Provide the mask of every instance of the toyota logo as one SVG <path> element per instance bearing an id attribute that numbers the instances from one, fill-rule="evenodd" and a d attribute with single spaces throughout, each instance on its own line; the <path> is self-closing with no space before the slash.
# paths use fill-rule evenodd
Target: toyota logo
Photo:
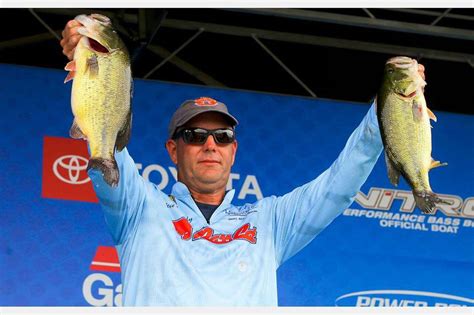
<path id="1" fill-rule="evenodd" d="M 82 171 L 86 170 L 88 164 L 88 160 L 82 156 L 72 155 L 67 155 L 59 157 L 54 163 L 53 166 L 53 171 L 57 178 L 66 183 L 75 185 L 84 184 L 91 180 L 87 175 L 84 179 L 79 179 L 81 172 Z M 59 168 L 68 171 L 60 173 Z M 61 174 L 67 174 L 66 177 Z"/>

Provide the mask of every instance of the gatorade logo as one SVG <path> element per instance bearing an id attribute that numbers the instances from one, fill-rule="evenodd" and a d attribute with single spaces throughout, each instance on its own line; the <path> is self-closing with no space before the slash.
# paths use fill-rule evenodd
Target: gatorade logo
<path id="1" fill-rule="evenodd" d="M 90 270 L 95 271 L 85 278 L 82 286 L 82 290 L 85 301 L 92 306 L 122 306 L 122 285 L 120 282 L 120 272 L 121 272 L 119 259 L 115 247 L 109 246 L 98 246 L 98 247 L 90 265 Z"/>

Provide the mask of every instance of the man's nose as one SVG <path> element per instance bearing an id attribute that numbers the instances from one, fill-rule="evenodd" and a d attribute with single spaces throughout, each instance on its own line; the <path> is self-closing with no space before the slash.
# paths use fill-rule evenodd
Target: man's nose
<path id="1" fill-rule="evenodd" d="M 203 145 L 203 149 L 207 151 L 208 150 L 215 150 L 217 145 L 214 138 L 212 134 L 210 134 L 207 138 L 205 143 Z"/>

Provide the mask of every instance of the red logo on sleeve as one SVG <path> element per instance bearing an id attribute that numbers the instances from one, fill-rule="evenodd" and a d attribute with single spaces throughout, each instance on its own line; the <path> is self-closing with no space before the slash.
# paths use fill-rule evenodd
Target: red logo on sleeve
<path id="1" fill-rule="evenodd" d="M 240 227 L 232 234 L 214 234 L 214 230 L 210 227 L 205 227 L 193 233 L 193 229 L 192 226 L 187 218 L 182 217 L 182 218 L 172 221 L 178 235 L 180 235 L 182 240 L 190 240 L 192 235 L 192 241 L 203 239 L 215 244 L 225 244 L 235 240 L 243 240 L 253 244 L 255 244 L 257 240 L 256 237 L 257 231 L 256 227 L 251 228 L 249 223 L 245 224 Z"/>
<path id="2" fill-rule="evenodd" d="M 42 198 L 50 198 L 91 202 L 98 202 L 97 198 L 86 170 L 89 158 L 86 140 L 77 140 L 59 137 L 44 137 L 43 150 L 42 194 Z"/>

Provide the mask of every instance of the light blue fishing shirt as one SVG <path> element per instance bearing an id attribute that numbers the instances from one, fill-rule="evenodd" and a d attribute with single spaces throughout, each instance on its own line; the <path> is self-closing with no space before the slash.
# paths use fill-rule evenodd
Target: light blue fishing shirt
<path id="1" fill-rule="evenodd" d="M 105 215 L 106 222 L 119 254 L 122 275 L 123 306 L 278 306 L 276 269 L 305 246 L 351 204 L 358 191 L 368 177 L 382 150 L 382 143 L 373 105 L 358 128 L 353 132 L 336 161 L 323 173 L 312 181 L 280 197 L 271 196 L 243 206 L 232 206 L 234 190 L 228 191 L 222 203 L 213 214 L 208 225 L 184 183 L 176 182 L 170 196 L 159 190 L 156 185 L 145 180 L 139 174 L 135 165 L 126 148 L 115 155 L 121 176 L 118 187 L 112 188 L 105 183 L 100 172 L 93 170 L 88 171 Z"/>

